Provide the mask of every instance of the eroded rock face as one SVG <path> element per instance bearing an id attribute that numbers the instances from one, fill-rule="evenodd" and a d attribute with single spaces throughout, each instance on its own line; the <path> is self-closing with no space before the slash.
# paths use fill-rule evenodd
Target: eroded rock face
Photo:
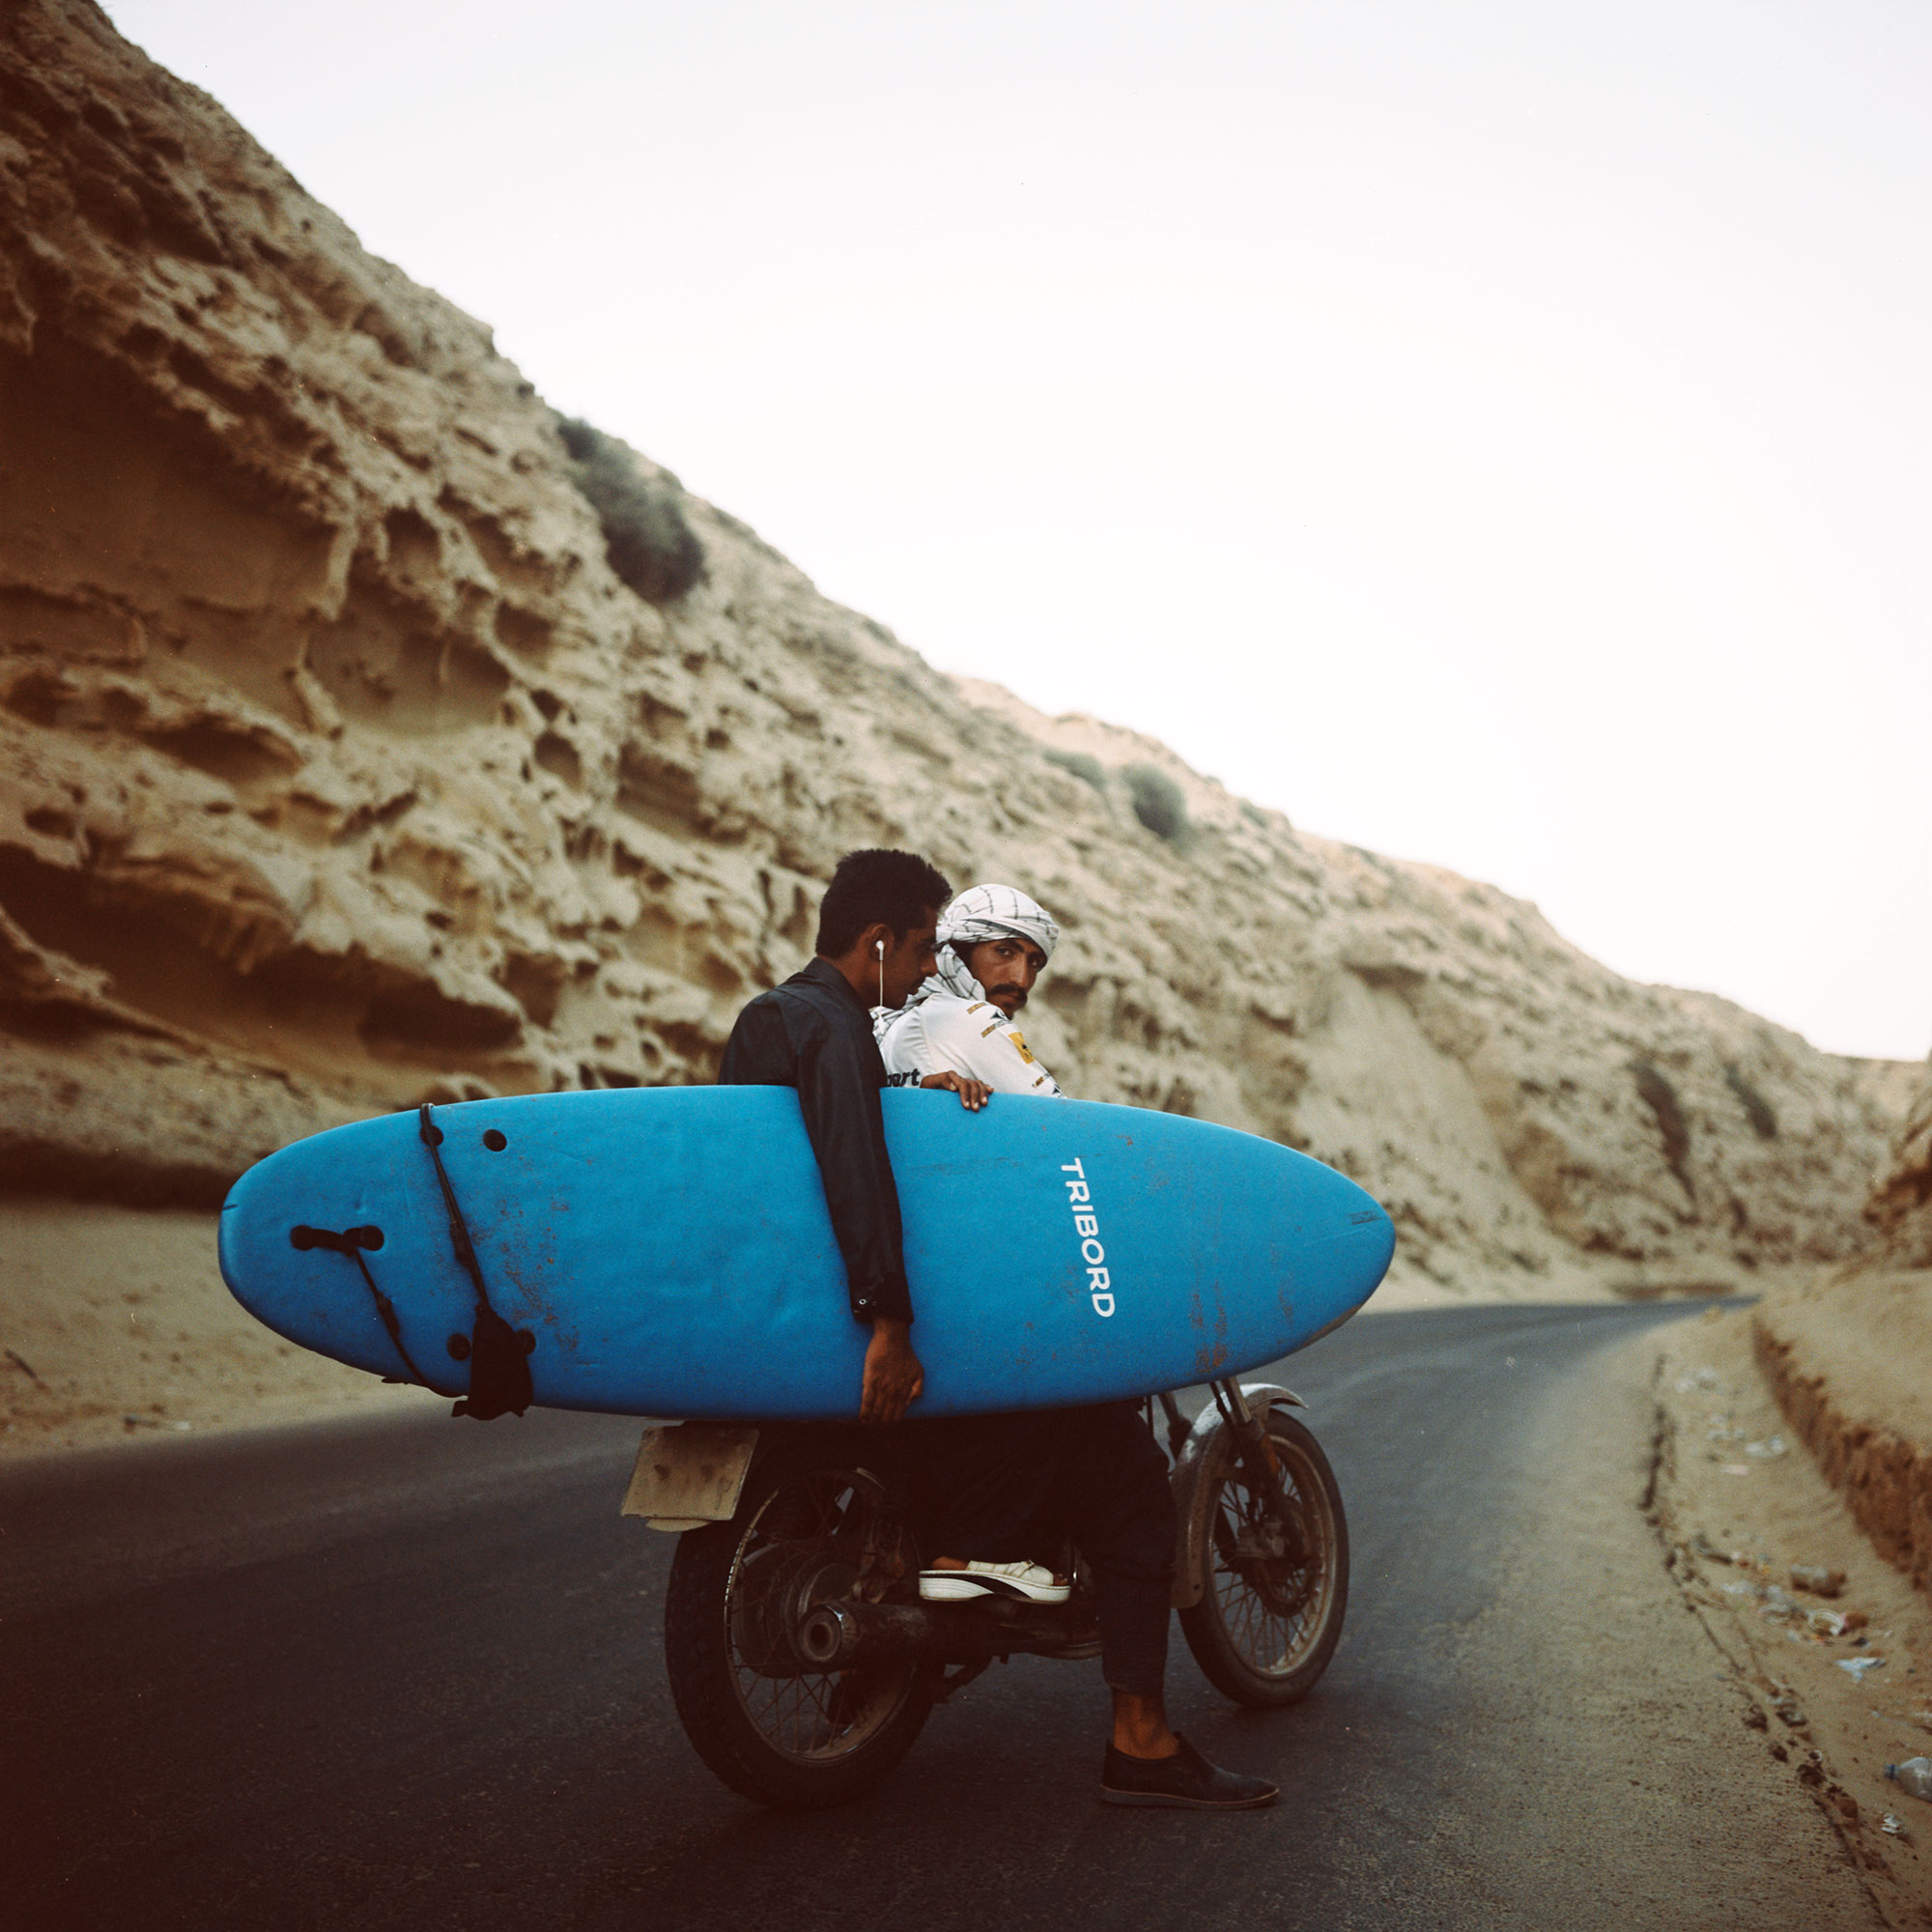
<path id="1" fill-rule="evenodd" d="M 1882 1246 L 1873 1259 L 1902 1268 L 1932 1268 L 1932 1065 L 1919 1082 L 1906 1117 L 1895 1137 L 1865 1208 L 1866 1217 L 1880 1233 Z"/>
<path id="2" fill-rule="evenodd" d="M 703 576 L 661 608 L 621 580 L 553 415 L 475 323 L 372 257 L 210 100 L 153 67 L 82 0 L 22 0 L 0 19 L 0 1158 L 30 1182 L 165 1199 L 214 1199 L 237 1169 L 294 1133 L 421 1097 L 709 1078 L 738 1006 L 808 955 L 818 891 L 842 850 L 877 842 L 924 848 L 957 883 L 1006 876 L 1043 898 L 1068 932 L 1026 1024 L 1042 1056 L 1072 1092 L 1194 1113 L 1300 1144 L 1363 1179 L 1398 1214 L 1406 1261 L 1448 1282 L 1538 1281 L 1586 1255 L 1651 1284 L 1853 1251 L 1869 1177 L 1903 1106 L 1910 1069 L 1833 1058 L 1718 999 L 1619 980 L 1497 890 L 1307 837 L 1193 774 L 1151 741 L 948 679 L 640 457 L 635 472 L 702 546 Z"/>

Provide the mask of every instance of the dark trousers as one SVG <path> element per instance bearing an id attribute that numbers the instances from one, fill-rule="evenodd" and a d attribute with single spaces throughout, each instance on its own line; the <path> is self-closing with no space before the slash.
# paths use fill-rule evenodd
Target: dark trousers
<path id="1" fill-rule="evenodd" d="M 1165 1460 L 1133 1404 L 1119 1404 L 997 1415 L 923 1420 L 902 1425 L 904 1461 L 926 1553 L 1001 1563 L 1025 1558 L 1053 1565 L 1059 1541 L 1070 1537 L 1094 1575 L 1105 1681 L 1118 1690 L 1157 1697 L 1163 1684 L 1177 1528 Z"/>

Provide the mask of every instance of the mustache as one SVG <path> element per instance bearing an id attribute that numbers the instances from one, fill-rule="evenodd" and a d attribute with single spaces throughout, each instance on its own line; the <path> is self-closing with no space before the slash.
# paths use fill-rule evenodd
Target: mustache
<path id="1" fill-rule="evenodd" d="M 1009 982 L 986 988 L 986 995 L 989 1001 L 1003 995 L 1014 996 L 1016 1008 L 1023 1008 L 1027 1003 L 1029 996 L 1025 989 L 1015 984 Z"/>

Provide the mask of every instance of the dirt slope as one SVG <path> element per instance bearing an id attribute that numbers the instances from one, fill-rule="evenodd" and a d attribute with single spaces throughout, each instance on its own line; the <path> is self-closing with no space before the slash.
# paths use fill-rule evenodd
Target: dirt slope
<path id="1" fill-rule="evenodd" d="M 1784 1287 L 1755 1309 L 1753 1328 L 1758 1363 L 1781 1407 L 1877 1549 L 1932 1598 L 1932 1066 L 1928 1070 L 1865 1207 L 1877 1239 L 1861 1258 Z"/>

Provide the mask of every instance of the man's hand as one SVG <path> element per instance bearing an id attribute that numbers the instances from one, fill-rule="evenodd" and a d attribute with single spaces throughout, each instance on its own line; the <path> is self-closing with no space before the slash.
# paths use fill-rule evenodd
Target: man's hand
<path id="1" fill-rule="evenodd" d="M 903 1417 L 910 1404 L 922 1394 L 923 1382 L 923 1367 L 909 1340 L 909 1321 L 883 1317 L 875 1321 L 865 1359 L 860 1420 L 867 1423 L 895 1423 Z"/>
<path id="2" fill-rule="evenodd" d="M 964 1106 L 970 1110 L 977 1110 L 982 1107 L 991 1096 L 992 1090 L 983 1082 L 948 1070 L 925 1077 L 920 1084 L 923 1089 L 945 1089 L 958 1093 Z"/>

